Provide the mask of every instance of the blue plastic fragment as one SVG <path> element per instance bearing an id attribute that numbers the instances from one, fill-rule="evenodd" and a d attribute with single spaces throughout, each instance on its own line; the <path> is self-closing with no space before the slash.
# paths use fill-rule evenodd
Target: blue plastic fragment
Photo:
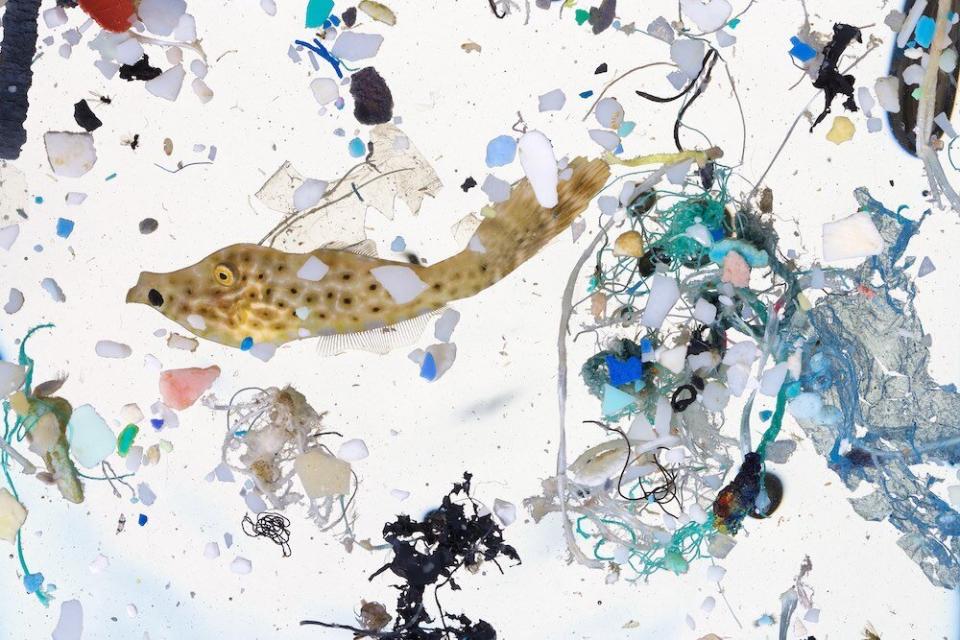
<path id="1" fill-rule="evenodd" d="M 580 93 L 579 92 L 579 97 L 583 98 L 585 99 L 590 97 L 594 94 L 592 90 L 587 90 Z"/>
<path id="2" fill-rule="evenodd" d="M 740 24 L 741 20 L 740 18 L 734 18 L 730 20 L 729 20 L 727 24 L 728 28 L 734 29 Z"/>
<path id="3" fill-rule="evenodd" d="M 143 526 L 146 524 L 148 520 L 148 516 L 145 514 L 141 513 L 138 518 L 138 522 L 139 526 Z"/>
<path id="4" fill-rule="evenodd" d="M 436 379 L 437 373 L 437 368 L 435 360 L 432 354 L 426 353 L 421 365 L 420 376 L 429 381 Z"/>
<path id="5" fill-rule="evenodd" d="M 918 277 L 923 277 L 934 271 L 936 267 L 928 256 L 925 256 L 921 262 L 920 266 L 918 270 Z"/>
<path id="6" fill-rule="evenodd" d="M 935 20 L 928 16 L 924 15 L 918 21 L 915 28 L 914 36 L 917 44 L 925 48 L 931 45 L 935 31 L 936 24 Z"/>
<path id="7" fill-rule="evenodd" d="M 329 15 L 329 20 L 334 26 L 338 26 L 342 23 L 341 22 L 340 18 L 334 14 Z"/>
<path id="8" fill-rule="evenodd" d="M 356 137 L 349 142 L 348 149 L 351 156 L 357 158 L 364 156 L 366 152 L 366 147 L 361 139 Z"/>
<path id="9" fill-rule="evenodd" d="M 488 167 L 496 167 L 508 165 L 513 162 L 516 154 L 517 142 L 513 137 L 506 135 L 502 135 L 494 138 L 487 144 L 485 161 Z"/>
<path id="10" fill-rule="evenodd" d="M 334 0 L 309 0 L 306 10 L 305 25 L 308 28 L 318 28 L 329 18 L 334 6 Z"/>
<path id="11" fill-rule="evenodd" d="M 71 219 L 59 218 L 56 227 L 56 232 L 59 237 L 64 238 L 68 238 L 74 229 L 75 223 Z"/>
<path id="12" fill-rule="evenodd" d="M 110 181 L 117 177 L 117 173 L 110 173 L 105 179 L 105 181 Z"/>
<path id="13" fill-rule="evenodd" d="M 159 418 L 152 418 L 150 421 L 152 427 L 158 430 L 162 428 L 164 424 L 164 420 Z"/>
<path id="14" fill-rule="evenodd" d="M 405 240 L 400 236 L 396 236 L 391 244 L 391 250 L 397 252 L 403 252 L 406 248 Z"/>
<path id="15" fill-rule="evenodd" d="M 36 593 L 41 588 L 44 581 L 43 573 L 29 573 L 24 576 L 23 580 L 24 586 L 28 594 Z"/>
<path id="16" fill-rule="evenodd" d="M 627 136 L 635 129 L 636 123 L 632 121 L 624 121 L 619 128 L 617 132 L 619 137 L 623 138 Z"/>
<path id="17" fill-rule="evenodd" d="M 636 404 L 636 398 L 608 384 L 604 384 L 602 407 L 603 416 L 608 417 L 614 417 L 621 413 L 627 408 Z"/>
<path id="18" fill-rule="evenodd" d="M 766 421 L 770 419 L 772 415 L 772 411 L 768 410 L 760 410 L 759 415 L 760 419 L 765 422 Z"/>
<path id="19" fill-rule="evenodd" d="M 253 338 L 247 335 L 241 342 L 240 346 L 241 350 L 246 351 L 250 350 L 253 345 Z"/>
<path id="20" fill-rule="evenodd" d="M 607 354 L 605 359 L 610 378 L 611 385 L 618 387 L 630 383 L 642 377 L 642 362 L 636 356 L 632 356 L 623 361 L 612 355 Z"/>
<path id="21" fill-rule="evenodd" d="M 41 204 L 44 202 L 44 198 L 41 196 L 35 196 L 34 201 L 37 204 Z"/>
<path id="22" fill-rule="evenodd" d="M 816 57 L 816 50 L 809 45 L 802 41 L 798 37 L 794 36 L 789 40 L 793 46 L 789 51 L 790 55 L 802 62 L 807 62 Z"/>
<path id="23" fill-rule="evenodd" d="M 709 230 L 711 238 L 715 242 L 720 240 L 725 237 L 725 231 L 721 228 L 714 228 Z"/>
<path id="24" fill-rule="evenodd" d="M 648 338 L 642 338 L 640 344 L 641 349 L 641 353 L 645 354 L 652 353 L 653 349 L 652 344 Z"/>
<path id="25" fill-rule="evenodd" d="M 617 148 L 612 152 L 616 155 L 623 153 L 623 149 L 622 144 L 618 144 Z"/>

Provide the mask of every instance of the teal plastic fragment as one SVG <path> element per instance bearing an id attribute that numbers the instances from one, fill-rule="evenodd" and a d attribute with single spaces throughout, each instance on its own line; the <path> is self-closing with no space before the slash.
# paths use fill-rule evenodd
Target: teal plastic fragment
<path id="1" fill-rule="evenodd" d="M 329 18 L 334 6 L 334 0 L 309 0 L 306 12 L 305 26 L 308 28 L 317 28 L 322 27 L 323 23 Z"/>
<path id="2" fill-rule="evenodd" d="M 765 250 L 759 249 L 748 243 L 738 240 L 728 238 L 715 243 L 710 247 L 709 254 L 709 258 L 717 264 L 721 264 L 726 254 L 733 250 L 742 256 L 750 267 L 764 267 L 768 265 L 769 261 L 769 257 Z"/>
<path id="3" fill-rule="evenodd" d="M 635 405 L 636 401 L 635 397 L 620 390 L 614 387 L 609 384 L 605 384 L 603 393 L 602 410 L 603 414 L 608 417 L 615 416 L 619 414 L 632 405 Z"/>
<path id="4" fill-rule="evenodd" d="M 134 424 L 128 424 L 121 432 L 117 440 L 117 451 L 120 456 L 126 456 L 128 453 L 139 431 L 139 427 Z"/>

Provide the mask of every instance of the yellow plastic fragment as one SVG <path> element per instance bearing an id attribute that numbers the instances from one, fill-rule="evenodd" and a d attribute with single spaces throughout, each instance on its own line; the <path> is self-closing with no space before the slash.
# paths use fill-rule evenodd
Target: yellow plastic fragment
<path id="1" fill-rule="evenodd" d="M 855 132 L 855 127 L 853 122 L 845 116 L 836 116 L 834 120 L 831 128 L 826 135 L 827 140 L 839 145 L 851 139 Z"/>
<path id="2" fill-rule="evenodd" d="M 30 406 L 26 396 L 22 391 L 17 391 L 9 397 L 9 402 L 11 407 L 18 416 L 24 416 L 28 414 L 30 410 Z"/>
<path id="3" fill-rule="evenodd" d="M 27 515 L 27 511 L 23 506 L 6 488 L 0 489 L 0 538 L 9 542 L 14 543 L 18 532 L 25 521 Z"/>
<path id="4" fill-rule="evenodd" d="M 635 230 L 629 230 L 617 237 L 614 244 L 613 254 L 617 256 L 625 256 L 638 258 L 642 256 L 644 251 L 643 239 L 641 234 Z"/>
<path id="5" fill-rule="evenodd" d="M 358 5 L 359 9 L 373 19 L 393 27 L 396 23 L 396 16 L 390 8 L 383 4 L 370 0 L 362 0 Z"/>
<path id="6" fill-rule="evenodd" d="M 294 467 L 307 495 L 311 498 L 319 498 L 348 494 L 350 484 L 351 468 L 350 464 L 318 449 L 313 449 L 300 454 L 294 462 Z"/>
<path id="7" fill-rule="evenodd" d="M 803 311 L 809 311 L 812 307 L 810 302 L 802 292 L 797 295 L 797 302 L 800 307 Z"/>
<path id="8" fill-rule="evenodd" d="M 490 205 L 486 205 L 481 209 L 480 214 L 485 218 L 492 218 L 496 216 L 496 209 Z"/>

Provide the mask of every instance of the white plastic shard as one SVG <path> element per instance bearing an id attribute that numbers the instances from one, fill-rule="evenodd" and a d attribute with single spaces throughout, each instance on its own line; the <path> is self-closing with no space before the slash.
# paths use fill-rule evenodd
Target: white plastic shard
<path id="1" fill-rule="evenodd" d="M 88 133 L 77 133 L 58 131 L 51 131 L 44 134 L 44 141 L 48 160 L 53 171 L 57 176 L 68 177 L 80 177 L 91 171 L 97 160 L 97 156 L 93 136 Z"/>
<path id="2" fill-rule="evenodd" d="M 175 101 L 179 96 L 186 73 L 182 65 L 178 64 L 168 69 L 155 78 L 150 80 L 145 83 L 145 87 L 148 92 L 158 97 L 171 101 Z"/>
<path id="3" fill-rule="evenodd" d="M 762 375 L 760 381 L 760 393 L 769 396 L 776 396 L 783 384 L 788 371 L 788 364 L 784 361 L 766 370 Z"/>
<path id="4" fill-rule="evenodd" d="M 540 131 L 533 130 L 524 134 L 520 139 L 518 144 L 520 163 L 538 202 L 543 208 L 554 208 L 558 202 L 557 188 L 559 179 L 556 157 L 550 140 Z"/>
<path id="5" fill-rule="evenodd" d="M 209 102 L 213 99 L 214 94 L 212 90 L 201 78 L 194 78 L 191 83 L 191 87 L 195 94 L 202 104 L 205 104 Z"/>
<path id="6" fill-rule="evenodd" d="M 927 5 L 927 0 L 916 0 L 911 8 L 904 21 L 898 34 L 896 41 L 896 47 L 901 48 L 906 46 L 914 32 L 915 28 Z"/>
<path id="7" fill-rule="evenodd" d="M 68 20 L 65 10 L 60 5 L 44 10 L 42 15 L 44 22 L 48 28 L 55 28 L 66 24 Z"/>
<path id="8" fill-rule="evenodd" d="M 510 184 L 490 174 L 488 174 L 481 186 L 481 190 L 487 195 L 491 202 L 498 203 L 506 201 L 510 196 Z"/>
<path id="9" fill-rule="evenodd" d="M 317 257 L 310 255 L 297 272 L 297 277 L 301 279 L 314 282 L 322 279 L 329 271 L 329 267 Z"/>
<path id="10" fill-rule="evenodd" d="M 614 151 L 620 144 L 620 137 L 614 132 L 601 129 L 591 129 L 589 133 L 590 138 L 604 149 L 607 151 Z"/>
<path id="11" fill-rule="evenodd" d="M 710 381 L 705 386 L 699 397 L 701 404 L 708 410 L 714 412 L 723 410 L 729 401 L 730 396 L 730 392 L 722 383 L 715 381 Z"/>
<path id="12" fill-rule="evenodd" d="M 105 421 L 90 404 L 80 406 L 74 410 L 67 425 L 66 434 L 71 453 L 81 466 L 88 468 L 92 468 L 98 465 L 115 451 L 116 445 L 116 437 Z"/>
<path id="13" fill-rule="evenodd" d="M 17 534 L 27 517 L 27 511 L 19 501 L 5 488 L 0 488 L 0 539 L 5 540 L 11 543 L 15 543 Z"/>
<path id="14" fill-rule="evenodd" d="M 516 520 L 517 511 L 515 505 L 507 501 L 497 498 L 494 502 L 493 511 L 496 516 L 504 526 L 508 526 Z"/>
<path id="15" fill-rule="evenodd" d="M 624 118 L 624 110 L 616 98 L 608 97 L 600 100 L 595 109 L 595 116 L 597 121 L 604 127 L 610 129 L 617 129 L 622 125 Z"/>
<path id="16" fill-rule="evenodd" d="M 55 302 L 63 302 L 66 300 L 64 292 L 57 282 L 52 278 L 44 278 L 41 282 L 41 286 L 50 296 Z"/>
<path id="17" fill-rule="evenodd" d="M 900 106 L 898 90 L 899 78 L 890 76 L 878 77 L 875 82 L 874 89 L 880 106 L 886 111 L 892 113 L 900 113 Z"/>
<path id="18" fill-rule="evenodd" d="M 307 178 L 302 183 L 293 193 L 293 198 L 294 208 L 298 211 L 302 211 L 314 207 L 321 200 L 327 189 L 328 181 Z"/>
<path id="19" fill-rule="evenodd" d="M 230 568 L 232 572 L 241 575 L 246 575 L 252 572 L 252 563 L 249 559 L 239 556 L 237 556 L 231 563 Z"/>
<path id="20" fill-rule="evenodd" d="M 383 41 L 383 36 L 376 34 L 368 34 L 351 31 L 344 31 L 338 37 L 331 50 L 332 55 L 341 60 L 355 61 L 375 57 Z"/>
<path id="21" fill-rule="evenodd" d="M 126 65 L 134 65 L 143 57 L 144 53 L 142 46 L 138 40 L 134 38 L 128 38 L 115 45 L 114 59 L 121 64 Z"/>
<path id="22" fill-rule="evenodd" d="M 138 15 L 148 30 L 152 33 L 163 36 L 170 36 L 186 11 L 186 2 L 182 0 L 142 0 L 139 4 Z"/>
<path id="23" fill-rule="evenodd" d="M 120 359 L 129 357 L 132 353 L 131 347 L 125 344 L 108 340 L 99 340 L 95 346 L 95 351 L 99 357 Z"/>
<path id="24" fill-rule="evenodd" d="M 449 342 L 461 316 L 460 312 L 453 309 L 447 308 L 437 320 L 435 324 L 434 333 L 436 339 L 442 342 Z"/>
<path id="25" fill-rule="evenodd" d="M 14 223 L 0 228 L 0 249 L 9 250 L 19 235 L 20 229 L 19 224 Z"/>
<path id="26" fill-rule="evenodd" d="M 310 88 L 317 102 L 321 105 L 326 105 L 336 100 L 339 96 L 339 86 L 332 78 L 316 78 L 310 84 Z"/>
<path id="27" fill-rule="evenodd" d="M 351 462 L 359 461 L 368 457 L 369 453 L 368 449 L 365 443 L 362 439 L 353 439 L 343 442 L 340 446 L 337 453 L 337 457 L 344 461 Z"/>
<path id="28" fill-rule="evenodd" d="M 307 495 L 311 498 L 319 498 L 348 494 L 350 485 L 351 470 L 350 464 L 318 449 L 313 449 L 300 454 L 295 461 L 294 467 Z"/>
<path id="29" fill-rule="evenodd" d="M 555 89 L 547 93 L 539 96 L 539 112 L 554 111 L 562 109 L 565 103 L 566 99 L 564 92 L 559 89 Z"/>
<path id="30" fill-rule="evenodd" d="M 681 372 L 684 367 L 687 349 L 686 345 L 681 345 L 670 349 L 665 349 L 660 351 L 658 355 L 658 363 L 672 372 L 677 374 Z"/>
<path id="31" fill-rule="evenodd" d="M 11 288 L 8 296 L 8 300 L 4 306 L 4 311 L 8 314 L 13 314 L 17 312 L 22 308 L 25 299 L 23 294 L 19 289 Z"/>
<path id="32" fill-rule="evenodd" d="M 703 41 L 684 38 L 676 41 L 671 45 L 670 56 L 673 61 L 677 64 L 682 72 L 690 79 L 695 78 L 699 73 L 701 69 L 705 51 L 705 46 Z"/>
<path id="33" fill-rule="evenodd" d="M 203 554 L 205 558 L 210 559 L 214 559 L 220 557 L 220 551 L 218 543 L 216 541 L 212 541 L 205 544 Z"/>
<path id="34" fill-rule="evenodd" d="M 403 304 L 413 300 L 429 287 L 422 281 L 410 267 L 389 265 L 374 268 L 370 270 L 371 275 L 382 285 L 397 304 Z"/>
<path id="35" fill-rule="evenodd" d="M 683 14 L 687 16 L 696 24 L 700 31 L 711 32 L 718 30 L 724 26 L 732 13 L 732 7 L 727 0 L 685 0 L 681 0 L 680 4 Z"/>
<path id="36" fill-rule="evenodd" d="M 823 258 L 828 261 L 867 257 L 877 255 L 883 251 L 884 242 L 871 217 L 865 212 L 858 212 L 835 222 L 825 223 L 822 228 L 823 240 Z"/>
<path id="37" fill-rule="evenodd" d="M 8 395 L 19 389 L 23 384 L 25 380 L 26 368 L 4 360 L 0 360 L 0 397 L 4 398 Z"/>
<path id="38" fill-rule="evenodd" d="M 717 312 L 717 308 L 712 304 L 703 298 L 699 298 L 695 305 L 693 315 L 694 319 L 704 324 L 709 325 L 713 323 L 716 318 Z"/>
<path id="39" fill-rule="evenodd" d="M 657 273 L 652 278 L 652 286 L 641 319 L 641 324 L 650 328 L 658 329 L 680 297 L 679 287 L 674 279 Z"/>
<path id="40" fill-rule="evenodd" d="M 83 610 L 80 602 L 76 599 L 64 601 L 61 605 L 59 620 L 51 636 L 52 640 L 81 640 L 83 631 Z"/>

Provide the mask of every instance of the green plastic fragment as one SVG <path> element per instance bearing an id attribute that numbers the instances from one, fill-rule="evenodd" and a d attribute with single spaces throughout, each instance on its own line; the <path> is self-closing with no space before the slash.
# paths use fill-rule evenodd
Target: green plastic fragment
<path id="1" fill-rule="evenodd" d="M 688 572 L 689 564 L 682 554 L 675 550 L 671 549 L 665 552 L 663 563 L 665 568 L 679 575 Z"/>
<path id="2" fill-rule="evenodd" d="M 575 19 L 578 24 L 582 26 L 589 18 L 589 12 L 585 10 L 581 9 L 577 9 L 575 13 Z"/>
<path id="3" fill-rule="evenodd" d="M 911 95 L 915 100 L 919 100 L 922 96 L 922 90 L 919 86 L 911 93 Z"/>
<path id="4" fill-rule="evenodd" d="M 334 0 L 310 0 L 307 7 L 306 12 L 305 26 L 308 28 L 317 28 L 322 27 L 323 23 L 329 18 L 334 6 Z"/>
<path id="5" fill-rule="evenodd" d="M 120 433 L 117 440 L 117 449 L 120 456 L 126 456 L 128 453 L 139 431 L 139 427 L 134 424 L 128 424 Z"/>

